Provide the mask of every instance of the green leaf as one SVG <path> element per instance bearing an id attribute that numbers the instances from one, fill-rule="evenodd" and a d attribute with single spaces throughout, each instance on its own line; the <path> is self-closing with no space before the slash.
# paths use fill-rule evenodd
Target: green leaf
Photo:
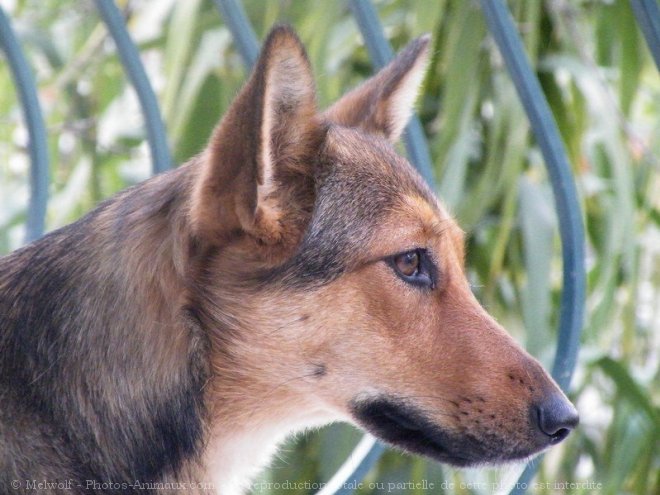
<path id="1" fill-rule="evenodd" d="M 660 433 L 660 408 L 656 407 L 651 402 L 650 394 L 644 392 L 641 387 L 632 377 L 624 365 L 620 362 L 608 357 L 603 357 L 592 364 L 598 367 L 615 382 L 618 391 L 620 395 L 629 401 L 645 414 L 652 424 L 656 431 Z"/>

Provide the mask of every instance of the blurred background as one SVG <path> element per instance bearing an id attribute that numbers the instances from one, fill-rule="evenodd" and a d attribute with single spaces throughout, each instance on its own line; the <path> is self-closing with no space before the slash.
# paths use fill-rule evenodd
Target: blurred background
<path id="1" fill-rule="evenodd" d="M 529 490 L 534 493 L 660 494 L 660 140 L 660 78 L 626 0 L 509 0 L 509 6 L 560 129 L 572 165 L 586 224 L 588 281 L 587 310 L 578 365 L 570 393 L 581 414 L 581 425 L 567 440 L 544 457 L 535 482 L 550 484 Z M 433 159 L 437 190 L 468 234 L 468 273 L 480 301 L 548 368 L 554 355 L 561 279 L 561 255 L 554 204 L 541 155 L 502 59 L 487 32 L 477 0 L 382 0 L 375 3 L 388 38 L 395 50 L 426 31 L 433 35 L 433 57 L 418 106 Z M 90 0 L 0 0 L 13 22 L 35 73 L 48 130 L 51 180 L 47 225 L 49 231 L 79 218 L 102 199 L 150 176 L 150 159 L 139 105 L 117 58 L 115 47 Z M 133 0 L 119 2 L 158 97 L 176 164 L 201 151 L 213 127 L 247 76 L 227 28 L 210 0 Z M 274 22 L 291 22 L 306 45 L 316 75 L 320 102 L 323 107 L 373 73 L 366 48 L 344 0 L 245 0 L 245 8 L 261 39 Z M 28 184 L 27 134 L 7 63 L 0 57 L 0 248 L 0 255 L 20 246 L 24 240 Z M 358 493 L 496 493 L 498 483 L 513 483 L 521 469 L 456 470 L 397 452 L 387 452 Z M 323 483 L 336 471 L 362 434 L 342 424 L 292 439 L 255 487 L 254 493 L 312 493 L 309 488 L 292 489 L 290 483 Z"/>

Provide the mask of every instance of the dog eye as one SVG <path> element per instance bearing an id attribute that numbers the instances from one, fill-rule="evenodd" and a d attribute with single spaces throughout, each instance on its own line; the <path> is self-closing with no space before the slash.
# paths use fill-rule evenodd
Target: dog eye
<path id="1" fill-rule="evenodd" d="M 395 255 L 388 259 L 390 265 L 399 278 L 412 285 L 425 288 L 435 288 L 435 266 L 424 249 L 416 249 Z"/>
<path id="2" fill-rule="evenodd" d="M 397 269 L 402 276 L 409 277 L 416 275 L 419 269 L 420 259 L 418 251 L 412 251 L 397 255 L 394 259 L 395 264 Z"/>

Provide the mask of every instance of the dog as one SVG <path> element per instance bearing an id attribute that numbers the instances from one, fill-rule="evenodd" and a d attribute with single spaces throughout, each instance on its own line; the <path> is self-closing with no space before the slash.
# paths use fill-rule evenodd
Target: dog
<path id="1" fill-rule="evenodd" d="M 175 170 L 158 175 L 107 200 L 82 219 L 0 259 L 0 480 L 4 493 L 26 493 L 38 486 L 51 493 L 128 493 L 149 486 L 229 495 L 242 492 L 273 455 L 279 442 L 293 432 L 338 421 L 351 422 L 396 448 L 457 466 L 493 464 L 525 459 L 563 440 L 578 423 L 578 413 L 548 374 L 490 317 L 473 296 L 464 271 L 464 234 L 418 173 L 393 148 L 407 122 L 429 57 L 429 37 L 412 41 L 389 65 L 324 111 L 317 110 L 313 75 L 303 46 L 292 29 L 280 25 L 270 32 L 251 76 L 215 130 L 203 152 Z"/>

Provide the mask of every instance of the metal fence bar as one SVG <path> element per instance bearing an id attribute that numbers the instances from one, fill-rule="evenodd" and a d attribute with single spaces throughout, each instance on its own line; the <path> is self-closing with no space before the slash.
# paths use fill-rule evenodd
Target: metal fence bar
<path id="1" fill-rule="evenodd" d="M 554 195 L 562 244 L 563 268 L 563 286 L 561 304 L 558 343 L 552 373 L 557 382 L 565 391 L 568 387 L 576 364 L 584 315 L 585 285 L 584 234 L 580 207 L 575 186 L 563 143 L 547 101 L 526 57 L 521 39 L 508 9 L 502 0 L 480 0 L 487 23 L 504 59 L 531 124 L 545 160 Z M 525 493 L 524 484 L 530 481 L 537 469 L 538 463 L 529 465 L 521 477 L 519 486 L 511 493 Z"/>
<path id="2" fill-rule="evenodd" d="M 225 20 L 235 40 L 244 63 L 247 67 L 251 67 L 255 64 L 258 57 L 260 45 L 257 37 L 241 3 L 239 0 L 213 0 L 221 15 Z"/>
<path id="3" fill-rule="evenodd" d="M 338 470 L 335 474 L 316 495 L 346 495 L 351 494 L 368 473 L 381 456 L 385 449 L 384 445 L 378 442 L 376 438 L 369 434 L 365 434 L 347 459 Z"/>
<path id="4" fill-rule="evenodd" d="M 630 0 L 631 7 L 644 36 L 647 44 L 650 50 L 658 70 L 660 70 L 660 10 L 656 0 Z"/>
<path id="5" fill-rule="evenodd" d="M 48 200 L 49 168 L 47 136 L 34 79 L 9 20 L 0 6 L 0 45 L 6 55 L 11 73 L 17 88 L 29 135 L 30 173 L 30 195 L 27 213 L 26 230 L 26 241 L 30 242 L 40 237 L 44 233 L 46 209 Z"/>
<path id="6" fill-rule="evenodd" d="M 164 124 L 161 116 L 156 98 L 139 56 L 138 50 L 127 32 L 123 17 L 113 0 L 94 0 L 97 8 L 115 42 L 122 65 L 136 91 L 142 110 L 147 131 L 147 137 L 152 157 L 152 173 L 159 173 L 171 169 L 171 161 Z"/>
<path id="7" fill-rule="evenodd" d="M 383 68 L 394 56 L 392 49 L 385 37 L 377 12 L 370 0 L 351 0 L 349 4 L 351 10 L 356 19 L 371 58 L 376 68 Z M 408 157 L 430 186 L 434 187 L 434 182 L 431 159 L 421 122 L 417 116 L 413 115 L 406 129 L 404 136 Z"/>

